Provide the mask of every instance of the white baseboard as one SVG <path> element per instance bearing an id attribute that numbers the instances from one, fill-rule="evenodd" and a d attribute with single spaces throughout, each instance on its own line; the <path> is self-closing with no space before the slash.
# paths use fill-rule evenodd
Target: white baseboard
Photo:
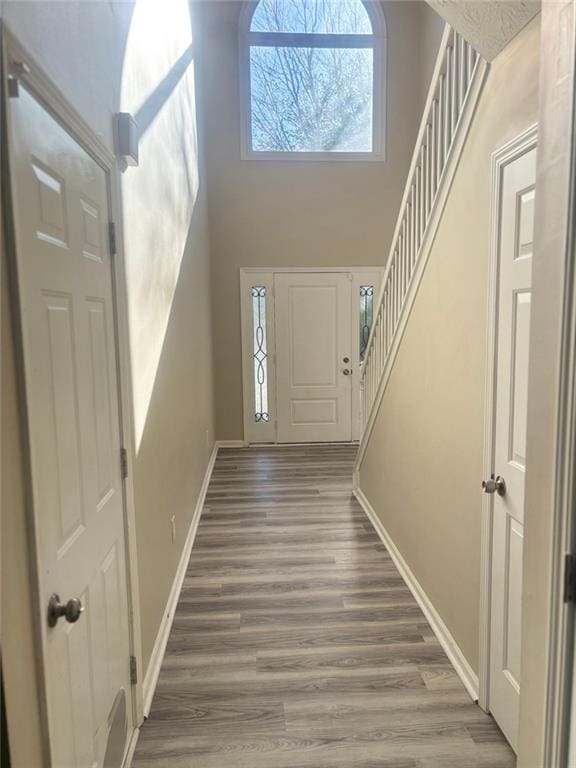
<path id="1" fill-rule="evenodd" d="M 243 440 L 217 440 L 215 444 L 217 448 L 242 448 L 246 445 Z"/>
<path id="2" fill-rule="evenodd" d="M 144 717 L 148 716 L 161 667 L 177 604 L 186 572 L 212 472 L 220 444 L 216 442 L 213 448 L 207 467 L 190 525 L 186 540 L 161 622 L 143 683 L 143 705 Z"/>
<path id="3" fill-rule="evenodd" d="M 439 642 L 456 671 L 468 693 L 474 701 L 478 701 L 479 683 L 479 678 L 470 665 L 456 642 L 435 608 L 398 549 L 368 500 L 359 487 L 355 486 L 353 492 L 371 522 L 386 548 L 390 556 L 421 609 L 430 625 Z"/>

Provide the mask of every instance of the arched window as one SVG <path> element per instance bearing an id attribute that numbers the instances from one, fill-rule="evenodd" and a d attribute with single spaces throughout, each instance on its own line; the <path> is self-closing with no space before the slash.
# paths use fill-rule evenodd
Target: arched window
<path id="1" fill-rule="evenodd" d="M 244 151 L 250 157 L 258 156 L 328 158 L 353 158 L 380 159 L 383 153 L 384 99 L 384 21 L 378 2 L 356 0 L 262 0 L 245 5 L 241 19 L 241 60 Z"/>

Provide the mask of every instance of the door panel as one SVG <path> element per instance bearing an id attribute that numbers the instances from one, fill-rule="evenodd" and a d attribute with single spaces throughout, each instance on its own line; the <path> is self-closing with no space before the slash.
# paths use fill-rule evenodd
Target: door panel
<path id="1" fill-rule="evenodd" d="M 130 696 L 128 605 L 127 596 L 122 479 L 120 473 L 120 439 L 111 257 L 107 247 L 107 182 L 105 172 L 23 86 L 18 97 L 10 100 L 9 139 L 31 467 L 41 599 L 44 607 L 38 619 L 41 627 L 52 760 L 57 768 L 83 768 L 103 765 L 109 728 L 108 718 L 120 690 Z M 45 609 L 51 593 L 59 593 L 62 602 L 79 596 L 86 611 L 75 624 L 61 618 L 53 629 L 47 626 Z"/>
<path id="2" fill-rule="evenodd" d="M 504 167 L 501 190 L 499 233 L 497 318 L 497 365 L 495 411 L 495 473 L 504 477 L 507 492 L 502 496 L 495 494 L 493 500 L 490 689 L 490 709 L 512 746 L 516 749 L 521 681 L 520 671 L 523 537 L 529 342 L 530 322 L 532 250 L 534 223 L 534 195 L 536 164 L 536 149 L 532 149 Z"/>
<path id="3" fill-rule="evenodd" d="M 351 360 L 351 280 L 347 273 L 308 273 L 290 274 L 280 273 L 275 275 L 278 436 L 278 442 L 351 441 L 352 365 L 344 362 L 344 358 Z M 345 368 L 351 375 L 344 375 Z"/>

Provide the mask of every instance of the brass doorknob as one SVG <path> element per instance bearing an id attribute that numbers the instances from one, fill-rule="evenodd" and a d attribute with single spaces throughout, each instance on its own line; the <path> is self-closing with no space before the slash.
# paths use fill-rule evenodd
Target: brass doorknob
<path id="1" fill-rule="evenodd" d="M 506 484 L 503 477 L 499 476 L 498 475 L 495 479 L 493 475 L 491 478 L 482 482 L 482 487 L 485 493 L 490 494 L 496 493 L 500 496 L 504 496 L 506 493 Z"/>
<path id="2" fill-rule="evenodd" d="M 75 597 L 68 600 L 67 604 L 61 604 L 59 594 L 53 593 L 50 598 L 48 605 L 47 618 L 49 627 L 54 627 L 57 623 L 60 617 L 64 617 L 68 623 L 75 623 L 84 611 L 84 608 L 80 599 Z"/>

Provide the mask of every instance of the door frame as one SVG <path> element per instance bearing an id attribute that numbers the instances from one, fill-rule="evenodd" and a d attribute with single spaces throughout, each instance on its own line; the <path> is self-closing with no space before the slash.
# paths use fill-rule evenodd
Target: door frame
<path id="1" fill-rule="evenodd" d="M 315 274 L 345 273 L 353 276 L 352 283 L 360 283 L 360 275 L 368 273 L 378 273 L 382 279 L 385 270 L 383 266 L 325 266 L 321 267 L 244 267 L 240 269 L 241 347 L 243 402 L 243 446 L 265 443 L 278 446 L 276 419 L 276 369 L 274 275 L 282 273 L 297 274 Z M 269 379 L 272 393 L 270 401 L 273 405 L 273 418 L 267 433 L 268 439 L 255 441 L 249 439 L 250 429 L 250 415 L 253 411 L 252 359 L 248 352 L 252 346 L 251 310 L 247 292 L 254 275 L 266 276 L 267 289 L 272 289 L 267 310 L 267 318 L 273 318 L 272 324 L 267 323 L 270 367 Z M 360 375 L 352 377 L 352 442 L 356 442 L 361 435 Z M 354 329 L 354 315 L 352 312 L 352 360 L 357 360 L 359 356 L 358 334 Z M 373 298 L 377 297 L 376 289 Z M 354 437 L 357 430 L 358 438 Z M 354 402 L 358 404 L 355 409 Z"/>
<path id="2" fill-rule="evenodd" d="M 127 452 L 129 470 L 134 466 L 135 453 L 132 419 L 131 375 L 129 347 L 127 291 L 122 229 L 120 171 L 116 158 L 28 51 L 3 23 L 0 28 L 4 56 L 3 70 L 6 117 L 10 119 L 10 97 L 8 91 L 8 79 L 14 77 L 24 84 L 34 97 L 92 158 L 105 171 L 110 222 L 114 222 L 116 230 L 116 253 L 112 255 L 111 275 L 114 304 L 114 326 L 116 351 L 120 442 Z M 136 539 L 136 522 L 132 471 L 123 479 L 123 510 L 126 560 L 126 593 L 128 610 L 129 654 L 136 658 L 137 682 L 130 687 L 133 730 L 128 736 L 124 764 L 129 764 L 135 746 L 139 727 L 143 721 L 141 626 Z M 31 537 L 29 546 L 31 595 L 30 602 L 34 615 L 43 617 L 45 612 L 40 585 L 36 547 L 37 526 L 31 491 L 32 485 L 28 440 L 29 433 L 23 360 L 23 338 L 18 305 L 18 287 L 15 279 L 16 257 L 14 239 L 10 231 L 6 251 L 9 287 L 14 321 L 14 341 L 19 395 L 21 399 L 19 420 L 24 447 L 24 484 L 26 495 L 26 515 Z M 41 630 L 36 622 L 34 642 L 39 689 L 41 693 L 40 716 L 45 744 L 49 746 L 49 734 Z M 14 62 L 22 62 L 26 66 L 15 72 Z M 52 762 L 48 751 L 47 764 Z M 9 203 L 11 216 L 12 194 Z"/>
<path id="3" fill-rule="evenodd" d="M 500 230 L 500 213 L 504 168 L 537 146 L 538 136 L 537 125 L 533 125 L 492 153 L 491 196 L 491 208 L 488 294 L 487 309 L 485 407 L 484 428 L 483 478 L 488 478 L 494 472 L 497 353 Z M 489 712 L 490 668 L 491 610 L 493 496 L 482 493 L 481 535 L 480 613 L 479 622 L 480 632 L 479 645 L 479 704 L 484 711 Z M 480 491 L 480 478 L 478 486 Z"/>

